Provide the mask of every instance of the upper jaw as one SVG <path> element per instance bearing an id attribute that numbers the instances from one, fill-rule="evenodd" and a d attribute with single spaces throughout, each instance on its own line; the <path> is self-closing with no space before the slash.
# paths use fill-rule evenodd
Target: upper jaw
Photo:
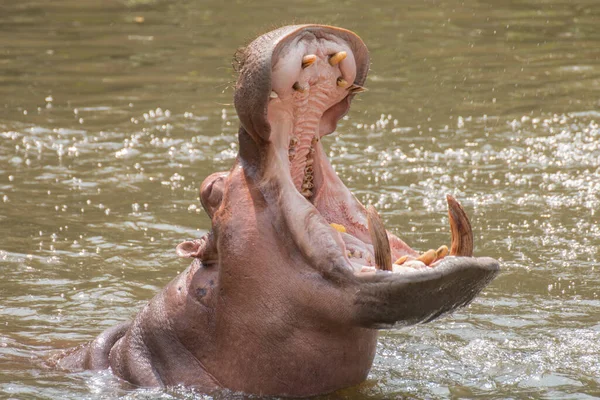
<path id="1" fill-rule="evenodd" d="M 346 111 L 353 95 L 361 91 L 368 66 L 367 48 L 357 36 L 336 28 L 309 25 L 283 30 L 279 36 L 276 30 L 269 66 L 270 89 L 266 111 L 268 134 L 268 165 L 265 177 L 279 180 L 284 201 L 301 209 L 300 193 L 311 205 L 304 204 L 301 208 L 317 208 L 323 225 L 331 224 L 344 232 L 335 232 L 333 227 L 327 228 L 341 245 L 340 252 L 350 270 L 358 274 L 379 270 L 401 272 L 408 267 L 419 269 L 437 265 L 449 252 L 445 246 L 420 255 L 399 239 L 385 230 L 378 214 L 371 206 L 368 212 L 354 197 L 336 175 L 323 151 L 320 140 Z M 449 195 L 448 200 L 452 242 L 449 253 L 453 256 L 471 256 L 473 248 L 470 223 L 459 203 Z M 236 107 L 241 104 L 236 90 Z M 241 114 L 242 126 L 248 125 Z"/>

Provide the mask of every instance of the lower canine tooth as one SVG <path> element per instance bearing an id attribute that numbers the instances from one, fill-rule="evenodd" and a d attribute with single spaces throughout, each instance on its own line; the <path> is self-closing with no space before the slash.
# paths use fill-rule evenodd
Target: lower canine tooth
<path id="1" fill-rule="evenodd" d="M 450 195 L 447 195 L 448 211 L 451 233 L 451 242 L 450 255 L 471 257 L 473 253 L 473 235 L 471 225 L 467 216 L 459 202 L 455 198 Z"/>
<path id="2" fill-rule="evenodd" d="M 391 249 L 390 246 L 386 231 L 380 216 L 372 205 L 369 205 L 367 209 L 367 216 L 368 228 L 371 238 L 374 252 L 376 268 L 388 271 L 392 271 Z"/>
<path id="3" fill-rule="evenodd" d="M 348 84 L 348 82 L 344 79 L 340 77 L 339 79 L 338 77 L 336 83 L 338 87 L 342 87 L 343 88 L 347 86 Z"/>

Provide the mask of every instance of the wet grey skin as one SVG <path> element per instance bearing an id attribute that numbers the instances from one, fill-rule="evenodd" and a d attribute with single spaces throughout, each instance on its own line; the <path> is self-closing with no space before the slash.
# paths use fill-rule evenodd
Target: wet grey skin
<path id="1" fill-rule="evenodd" d="M 369 65 L 368 49 L 358 36 L 344 29 L 318 25 L 300 25 L 281 28 L 258 37 L 238 55 L 239 77 L 235 90 L 235 106 L 240 120 L 238 157 L 230 171 L 211 174 L 200 188 L 200 200 L 212 223 L 212 230 L 200 239 L 185 241 L 176 248 L 179 256 L 192 258 L 192 264 L 151 300 L 132 321 L 107 330 L 90 343 L 63 352 L 53 359 L 61 369 L 110 369 L 121 378 L 139 386 L 165 386 L 181 384 L 209 392 L 223 388 L 251 394 L 301 397 L 326 393 L 361 383 L 368 375 L 375 353 L 378 330 L 428 322 L 470 303 L 500 271 L 497 260 L 473 257 L 473 235 L 466 213 L 455 199 L 448 195 L 451 247 L 421 255 L 383 227 L 383 222 L 372 205 L 368 210 L 351 194 L 333 170 L 321 146 L 321 138 L 333 132 L 339 119 L 346 114 L 354 96 L 363 91 Z"/>

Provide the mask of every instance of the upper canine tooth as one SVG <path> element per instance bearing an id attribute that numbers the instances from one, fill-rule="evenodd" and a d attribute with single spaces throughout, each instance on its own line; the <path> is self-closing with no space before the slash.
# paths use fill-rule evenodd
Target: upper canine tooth
<path id="1" fill-rule="evenodd" d="M 338 64 L 342 61 L 347 57 L 347 53 L 344 51 L 340 51 L 340 52 L 333 54 L 329 59 L 329 64 L 332 66 L 334 66 Z"/>
<path id="2" fill-rule="evenodd" d="M 451 242 L 450 255 L 457 256 L 464 256 L 471 257 L 473 254 L 473 235 L 471 225 L 467 216 L 463 208 L 457 200 L 452 195 L 447 195 L 448 211 L 451 233 Z"/>
<path id="3" fill-rule="evenodd" d="M 302 67 L 303 69 L 308 67 L 314 63 L 317 59 L 317 56 L 313 54 L 309 55 L 307 55 L 303 57 L 302 62 Z"/>
<path id="4" fill-rule="evenodd" d="M 348 82 L 344 79 L 342 77 L 338 77 L 336 83 L 338 87 L 340 87 L 344 88 L 345 87 L 348 85 Z"/>
<path id="5" fill-rule="evenodd" d="M 364 87 L 360 86 L 361 85 L 352 84 L 347 90 L 352 93 L 355 94 L 364 92 L 368 90 Z"/>
<path id="6" fill-rule="evenodd" d="M 372 205 L 369 205 L 367 209 L 367 216 L 368 228 L 371 238 L 374 252 L 376 268 L 388 271 L 392 271 L 391 249 L 390 246 L 386 231 L 380 216 Z"/>
<path id="7" fill-rule="evenodd" d="M 301 93 L 303 93 L 305 92 L 307 88 L 303 85 L 302 86 L 299 82 L 295 82 L 293 86 L 293 89 Z"/>
<path id="8" fill-rule="evenodd" d="M 279 97 L 277 93 L 275 91 L 271 91 L 270 96 L 271 99 L 274 99 Z"/>

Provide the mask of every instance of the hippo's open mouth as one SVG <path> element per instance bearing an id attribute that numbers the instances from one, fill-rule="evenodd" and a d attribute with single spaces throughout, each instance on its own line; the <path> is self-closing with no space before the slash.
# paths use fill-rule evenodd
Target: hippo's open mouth
<path id="1" fill-rule="evenodd" d="M 372 206 L 365 208 L 351 193 L 334 171 L 322 147 L 321 139 L 335 130 L 337 122 L 347 113 L 353 97 L 363 91 L 369 65 L 368 49 L 358 36 L 348 30 L 318 25 L 303 25 L 282 28 L 261 36 L 238 53 L 239 76 L 233 97 L 240 121 L 239 154 L 231 171 L 210 175 L 202 184 L 200 199 L 212 222 L 213 230 L 199 241 L 184 242 L 177 248 L 181 256 L 201 258 L 204 266 L 218 266 L 220 294 L 233 293 L 222 288 L 237 285 L 233 280 L 236 275 L 245 276 L 244 284 L 248 286 L 246 268 L 264 272 L 265 276 L 255 272 L 256 290 L 265 295 L 279 291 L 293 281 L 298 283 L 288 290 L 287 300 L 292 302 L 296 292 L 298 304 L 304 304 L 309 291 L 327 298 L 330 304 L 318 305 L 335 314 L 335 303 L 352 311 L 355 324 L 368 327 L 412 324 L 431 320 L 470 302 L 498 273 L 498 263 L 493 259 L 472 257 L 473 237 L 470 224 L 460 204 L 448 195 L 449 214 L 452 242 L 449 249 L 445 246 L 419 253 L 385 229 L 378 214 Z"/>
<path id="2" fill-rule="evenodd" d="M 334 130 L 337 120 L 347 111 L 352 97 L 365 90 L 362 86 L 364 72 L 368 64 L 367 53 L 362 44 L 351 35 L 344 38 L 327 32 L 307 30 L 277 47 L 272 59 L 271 87 L 267 108 L 267 120 L 270 126 L 270 139 L 274 147 L 269 164 L 269 171 L 284 176 L 282 191 L 294 191 L 315 207 L 326 223 L 339 232 L 341 243 L 340 250 L 356 274 L 373 273 L 377 269 L 399 272 L 438 266 L 445 255 L 472 256 L 472 234 L 469 222 L 462 208 L 456 200 L 448 196 L 450 223 L 453 235 L 451 250 L 444 246 L 419 254 L 394 235 L 386 232 L 374 208 L 370 206 L 367 212 L 341 181 L 331 166 L 321 144 L 321 138 Z M 300 202 L 297 194 L 293 202 Z"/>

